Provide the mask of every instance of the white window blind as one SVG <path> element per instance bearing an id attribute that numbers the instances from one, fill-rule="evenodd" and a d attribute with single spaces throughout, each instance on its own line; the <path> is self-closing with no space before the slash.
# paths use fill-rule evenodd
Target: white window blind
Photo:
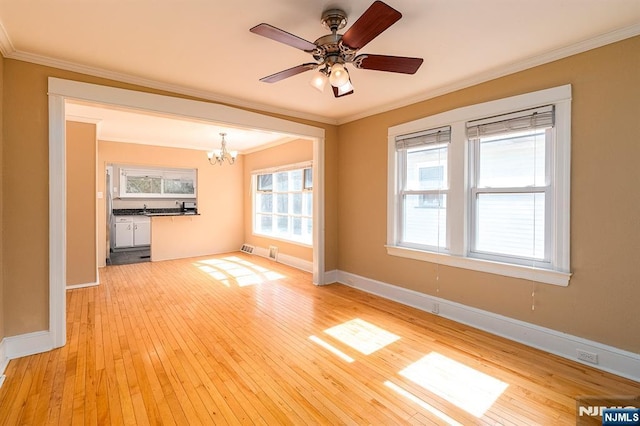
<path id="1" fill-rule="evenodd" d="M 431 144 L 450 143 L 451 139 L 451 126 L 440 127 L 440 128 L 423 131 L 405 135 L 396 136 L 396 149 L 399 151 Z"/>
<path id="2" fill-rule="evenodd" d="M 554 108 L 552 105 L 491 117 L 467 122 L 467 134 L 469 139 L 474 139 L 501 134 L 544 128 L 553 127 L 554 123 Z"/>

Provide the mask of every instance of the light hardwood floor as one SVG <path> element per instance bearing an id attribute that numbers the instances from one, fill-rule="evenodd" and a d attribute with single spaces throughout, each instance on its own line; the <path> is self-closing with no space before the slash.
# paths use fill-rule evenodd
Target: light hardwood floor
<path id="1" fill-rule="evenodd" d="M 7 378 L 0 392 L 0 424 L 118 424 L 456 424 L 576 424 L 576 397 L 587 395 L 640 395 L 640 384 L 586 367 L 429 314 L 340 285 L 313 287 L 310 275 L 258 257 L 233 253 L 224 255 L 174 261 L 107 267 L 101 271 L 101 286 L 67 292 L 68 344 L 58 350 L 10 361 L 6 374 Z"/>

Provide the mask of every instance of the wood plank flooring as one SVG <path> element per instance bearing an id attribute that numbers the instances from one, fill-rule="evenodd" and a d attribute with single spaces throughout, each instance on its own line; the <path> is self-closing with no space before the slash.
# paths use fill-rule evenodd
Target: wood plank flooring
<path id="1" fill-rule="evenodd" d="M 476 424 L 559 425 L 576 423 L 576 397 L 588 395 L 640 395 L 640 384 L 592 369 L 429 314 L 340 285 L 312 286 L 311 275 L 255 256 L 235 253 L 208 257 L 107 267 L 101 270 L 101 286 L 67 291 L 67 345 L 57 350 L 11 361 L 6 371 L 7 378 L 0 392 L 0 425 L 83 424 L 91 425 L 202 424 Z"/>

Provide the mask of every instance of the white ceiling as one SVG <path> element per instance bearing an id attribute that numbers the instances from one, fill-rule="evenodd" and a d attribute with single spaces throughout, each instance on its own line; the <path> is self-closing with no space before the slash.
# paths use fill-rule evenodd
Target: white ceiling
<path id="1" fill-rule="evenodd" d="M 166 116 L 156 113 L 146 113 L 101 105 L 95 105 L 72 101 L 67 101 L 65 105 L 65 113 L 68 120 L 95 123 L 97 127 L 97 135 L 99 140 L 152 145 L 159 146 L 167 146 L 208 151 L 220 148 L 221 133 L 225 133 L 225 139 L 227 143 L 227 149 L 238 151 L 243 154 L 294 140 L 297 138 L 278 133 L 237 127 L 198 120 Z"/>
<path id="2" fill-rule="evenodd" d="M 236 2 L 205 0 L 182 1 L 174 0 L 97 1 L 67 0 L 0 0 L 0 49 L 5 57 L 30 61 L 246 107 L 337 124 L 425 99 L 628 37 L 640 34 L 640 0 L 385 0 L 388 4 L 402 13 L 404 17 L 363 48 L 359 52 L 424 58 L 424 63 L 415 76 L 349 68 L 355 94 L 335 99 L 328 89 L 321 94 L 309 85 L 311 71 L 272 84 L 259 82 L 259 78 L 313 60 L 307 53 L 249 32 L 249 28 L 263 22 L 268 23 L 312 42 L 328 32 L 319 23 L 324 9 L 338 7 L 347 11 L 349 22 L 343 32 L 369 7 L 373 0 L 243 0 Z M 206 136 L 215 140 L 220 128 L 213 127 Z M 90 112 L 75 111 L 80 115 Z"/>

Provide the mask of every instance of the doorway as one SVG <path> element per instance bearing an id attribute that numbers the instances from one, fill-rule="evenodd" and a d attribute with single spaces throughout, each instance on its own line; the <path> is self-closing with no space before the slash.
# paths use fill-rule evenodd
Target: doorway
<path id="1" fill-rule="evenodd" d="M 110 87 L 50 77 L 48 81 L 49 107 L 49 179 L 50 183 L 49 236 L 49 249 L 50 305 L 49 330 L 52 347 L 60 347 L 66 343 L 66 322 L 65 275 L 66 249 L 65 245 L 66 223 L 65 188 L 65 101 L 69 99 L 91 102 L 197 119 L 224 123 L 235 126 L 279 132 L 313 140 L 313 159 L 316 170 L 317 183 L 313 189 L 315 202 L 313 208 L 313 281 L 317 286 L 324 283 L 324 129 L 222 105 Z"/>

